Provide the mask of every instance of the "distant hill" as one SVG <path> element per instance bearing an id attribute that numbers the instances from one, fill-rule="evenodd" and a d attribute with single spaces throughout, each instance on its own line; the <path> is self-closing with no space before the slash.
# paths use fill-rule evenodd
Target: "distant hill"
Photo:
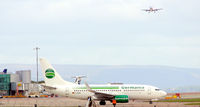
<path id="1" fill-rule="evenodd" d="M 180 92 L 189 91 L 200 91 L 200 88 L 196 88 L 200 86 L 200 69 L 188 68 L 181 68 L 165 66 L 139 66 L 133 65 L 121 66 L 115 65 L 117 66 L 90 65 L 53 65 L 55 68 L 65 80 L 71 81 L 75 81 L 70 77 L 78 75 L 85 75 L 89 78 L 84 79 L 90 83 L 99 83 L 97 84 L 104 83 L 112 82 L 118 83 L 122 83 L 131 84 L 129 83 L 138 84 L 147 84 L 156 86 L 171 92 L 174 91 L 182 91 Z M 31 70 L 32 72 L 32 80 L 36 81 L 36 65 L 29 65 L 21 64 L 23 65 L 11 64 L 0 64 L 0 69 L 2 72 L 4 68 L 8 68 L 8 72 L 14 72 L 18 70 Z M 41 75 L 41 70 L 39 67 L 39 80 L 43 80 L 42 73 Z M 187 88 L 184 87 L 189 87 Z"/>
<path id="2" fill-rule="evenodd" d="M 185 86 L 173 88 L 168 88 L 164 90 L 170 93 L 184 92 L 200 92 L 200 85 L 196 86 Z"/>

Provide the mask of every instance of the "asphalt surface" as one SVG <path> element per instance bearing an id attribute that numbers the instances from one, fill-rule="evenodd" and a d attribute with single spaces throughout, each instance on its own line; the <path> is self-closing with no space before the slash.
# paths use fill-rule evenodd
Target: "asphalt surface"
<path id="1" fill-rule="evenodd" d="M 36 104 L 37 106 L 38 107 L 79 107 L 77 106 L 85 107 L 86 102 L 87 102 L 86 100 L 82 100 L 67 98 L 57 97 L 59 98 L 4 98 L 0 99 L 0 107 L 35 107 Z M 200 107 L 199 105 L 193 106 L 184 105 L 184 103 L 177 103 L 159 102 L 155 102 L 152 104 L 147 103 L 149 102 L 137 101 L 129 101 L 129 103 L 125 103 L 121 104 L 119 103 L 115 106 L 118 107 Z M 113 107 L 113 105 L 109 102 L 105 102 L 108 104 L 104 106 L 100 106 L 97 101 L 97 107 Z"/>

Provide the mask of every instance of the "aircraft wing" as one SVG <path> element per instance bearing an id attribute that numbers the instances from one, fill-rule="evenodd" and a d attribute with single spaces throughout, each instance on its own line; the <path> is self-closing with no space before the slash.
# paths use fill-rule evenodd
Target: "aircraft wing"
<path id="1" fill-rule="evenodd" d="M 160 9 L 154 9 L 155 11 L 162 10 L 162 8 L 158 8 Z"/>
<path id="2" fill-rule="evenodd" d="M 151 11 L 147 9 L 146 9 L 142 9 L 142 11 Z"/>
<path id="3" fill-rule="evenodd" d="M 94 93 L 94 97 L 100 100 L 110 100 L 114 98 L 114 95 L 105 93 L 99 92 L 92 90 L 86 82 L 85 83 L 86 87 L 88 91 Z"/>

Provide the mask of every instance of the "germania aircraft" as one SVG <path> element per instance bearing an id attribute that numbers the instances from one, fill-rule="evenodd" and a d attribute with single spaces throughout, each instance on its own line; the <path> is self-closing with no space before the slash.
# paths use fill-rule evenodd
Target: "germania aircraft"
<path id="1" fill-rule="evenodd" d="M 115 107 L 116 103 L 128 103 L 130 99 L 131 100 L 147 100 L 151 102 L 151 104 L 153 99 L 158 99 L 165 96 L 166 92 L 163 91 L 156 87 L 148 85 L 125 84 L 114 84 L 94 85 L 88 85 L 86 82 L 84 85 L 71 82 L 63 80 L 61 77 L 52 66 L 46 59 L 40 58 L 40 63 L 45 81 L 45 85 L 43 86 L 47 92 L 53 93 L 58 95 L 67 97 L 80 99 L 94 101 L 100 101 L 99 104 L 102 105 L 106 105 L 106 101 L 111 101 Z"/>
<path id="2" fill-rule="evenodd" d="M 153 9 L 151 6 L 149 9 L 143 9 L 141 10 L 151 13 L 149 12 L 154 12 L 155 14 L 156 11 L 163 10 L 162 8 L 157 9 Z"/>

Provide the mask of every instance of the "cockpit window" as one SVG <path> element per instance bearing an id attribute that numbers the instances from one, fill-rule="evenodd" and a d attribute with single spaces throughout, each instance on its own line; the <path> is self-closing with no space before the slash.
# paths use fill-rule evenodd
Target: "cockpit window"
<path id="1" fill-rule="evenodd" d="M 160 89 L 155 89 L 155 91 L 160 91 Z"/>

